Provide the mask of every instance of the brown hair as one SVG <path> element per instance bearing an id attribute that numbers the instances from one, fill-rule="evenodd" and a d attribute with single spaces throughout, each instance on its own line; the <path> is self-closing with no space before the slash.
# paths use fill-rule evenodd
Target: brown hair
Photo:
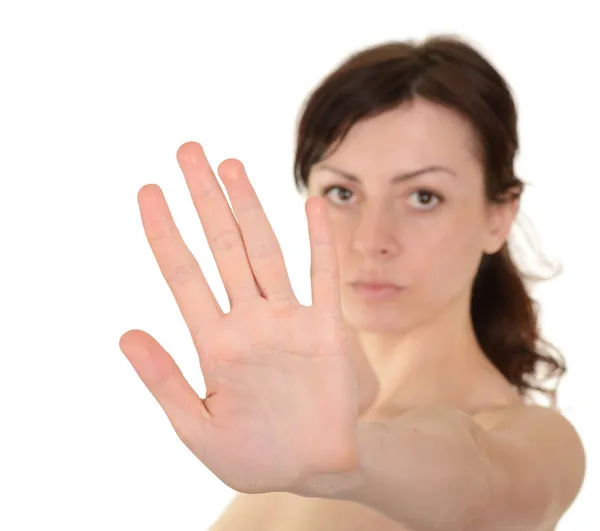
<path id="1" fill-rule="evenodd" d="M 518 148 L 517 113 L 509 86 L 496 69 L 470 44 L 457 36 L 435 35 L 418 44 L 412 41 L 382 43 L 353 53 L 323 80 L 309 96 L 304 104 L 298 123 L 294 172 L 297 190 L 308 186 L 308 178 L 311 167 L 324 157 L 327 150 L 344 139 L 351 127 L 361 119 L 378 115 L 418 96 L 451 108 L 469 120 L 476 130 L 480 144 L 487 201 L 498 203 L 520 197 L 526 184 L 514 174 L 514 161 Z M 542 392 L 556 408 L 556 388 L 544 388 L 537 384 L 556 375 L 559 380 L 566 370 L 561 354 L 550 344 L 541 338 L 538 326 L 538 305 L 529 295 L 525 282 L 549 279 L 520 272 L 514 262 L 507 243 L 493 255 L 484 254 L 473 284 L 471 314 L 477 338 L 487 356 L 522 396 L 529 398 L 532 391 Z M 540 375 L 541 366 L 548 368 L 545 376 Z"/>

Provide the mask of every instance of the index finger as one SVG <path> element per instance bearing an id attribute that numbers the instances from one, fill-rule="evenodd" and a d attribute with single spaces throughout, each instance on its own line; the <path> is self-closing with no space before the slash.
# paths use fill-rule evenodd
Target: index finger
<path id="1" fill-rule="evenodd" d="M 138 201 L 145 233 L 161 272 L 172 292 L 197 349 L 203 330 L 211 330 L 215 322 L 223 313 L 195 257 L 185 243 L 174 221 L 161 189 L 156 185 L 146 185 L 138 191 Z"/>

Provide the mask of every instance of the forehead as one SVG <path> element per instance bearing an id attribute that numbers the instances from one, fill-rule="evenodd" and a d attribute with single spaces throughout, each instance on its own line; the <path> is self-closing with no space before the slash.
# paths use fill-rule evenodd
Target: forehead
<path id="1" fill-rule="evenodd" d="M 405 170 L 409 170 L 432 164 L 438 164 L 452 167 L 458 173 L 467 173 L 478 165 L 476 136 L 470 123 L 455 111 L 427 100 L 417 98 L 394 109 L 356 123 L 344 139 L 331 154 L 326 154 L 323 160 L 340 165 L 349 172 L 370 174 L 381 173 L 383 177 Z"/>

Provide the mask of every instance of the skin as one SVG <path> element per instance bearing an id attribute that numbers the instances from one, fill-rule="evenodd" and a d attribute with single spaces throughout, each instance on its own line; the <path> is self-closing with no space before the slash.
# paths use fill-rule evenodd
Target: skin
<path id="1" fill-rule="evenodd" d="M 308 196 L 319 195 L 326 199 L 339 261 L 343 312 L 354 334 L 356 363 L 363 410 L 404 410 L 412 406 L 442 403 L 464 406 L 464 388 L 472 393 L 483 383 L 491 383 L 501 392 L 511 392 L 501 376 L 485 357 L 474 335 L 469 309 L 472 284 L 483 253 L 494 253 L 504 245 L 518 209 L 518 199 L 500 206 L 488 203 L 484 195 L 484 179 L 475 136 L 471 124 L 453 111 L 422 98 L 356 124 L 338 148 L 313 167 L 309 177 Z M 389 300 L 373 302 L 363 300 L 349 284 L 365 273 L 376 275 L 384 282 L 394 282 L 405 289 Z M 392 183 L 392 177 L 434 165 L 444 166 L 449 171 L 426 171 L 402 182 Z M 355 175 L 361 183 L 350 180 L 332 169 Z"/>
<path id="2" fill-rule="evenodd" d="M 204 400 L 195 393 L 168 352 L 147 332 L 131 329 L 120 338 L 120 348 L 165 412 L 181 441 L 224 483 L 241 493 L 212 530 L 247 529 L 374 529 L 400 531 L 410 512 L 414 528 L 434 525 L 429 508 L 443 497 L 457 527 L 464 528 L 463 504 L 471 503 L 477 495 L 439 485 L 443 479 L 424 473 L 435 456 L 446 455 L 456 475 L 475 469 L 490 479 L 477 519 L 498 529 L 537 521 L 536 531 L 550 529 L 577 494 L 583 476 L 584 456 L 577 434 L 563 417 L 545 408 L 523 408 L 517 393 L 480 352 L 469 319 L 469 292 L 482 254 L 497 252 L 505 242 L 518 208 L 518 200 L 500 206 L 486 203 L 483 193 L 483 177 L 474 135 L 468 123 L 449 110 L 419 99 L 402 107 L 356 125 L 338 149 L 312 170 L 306 209 L 311 247 L 312 306 L 300 305 L 292 291 L 280 247 L 240 160 L 225 160 L 217 169 L 231 202 L 231 210 L 200 145 L 190 141 L 179 148 L 177 157 L 232 306 L 227 315 L 222 312 L 199 265 L 182 239 L 159 186 L 146 184 L 137 194 L 144 231 L 162 273 L 173 294 L 196 347 L 206 387 Z M 387 302 L 362 301 L 348 284 L 367 272 L 402 285 L 404 289 Z M 321 191 L 335 180 L 349 189 L 348 205 Z M 355 174 L 362 184 L 339 182 L 340 176 L 324 168 L 322 163 Z M 392 176 L 418 170 L 421 175 L 391 187 Z M 430 164 L 444 165 L 454 176 L 421 170 Z M 347 498 L 323 499 L 332 485 Z"/>
<path id="3" fill-rule="evenodd" d="M 484 179 L 475 135 L 470 123 L 451 110 L 421 99 L 356 124 L 338 147 L 310 170 L 307 195 L 325 198 L 339 263 L 341 304 L 352 342 L 352 354 L 358 385 L 360 418 L 388 419 L 419 406 L 450 405 L 473 415 L 496 411 L 523 403 L 517 392 L 487 359 L 476 341 L 470 317 L 469 304 L 472 285 L 482 253 L 495 253 L 505 243 L 519 207 L 518 199 L 503 205 L 487 203 L 484 193 Z M 243 529 L 372 529 L 399 531 L 405 528 L 365 506 L 338 500 L 305 498 L 287 493 L 270 493 L 254 496 L 239 495 L 214 525 L 212 531 Z M 399 284 L 405 289 L 387 301 L 367 302 L 349 285 L 364 273 L 380 276 L 380 281 Z M 396 184 L 390 182 L 394 176 L 434 165 L 443 166 L 452 172 L 430 171 Z M 353 174 L 361 183 L 346 178 L 330 168 Z"/>

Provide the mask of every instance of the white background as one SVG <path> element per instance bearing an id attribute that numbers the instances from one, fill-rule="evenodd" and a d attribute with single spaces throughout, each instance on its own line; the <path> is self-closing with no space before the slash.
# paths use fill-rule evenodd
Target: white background
<path id="1" fill-rule="evenodd" d="M 310 304 L 308 235 L 302 199 L 294 189 L 292 171 L 295 123 L 301 104 L 313 86 L 353 50 L 386 40 L 424 37 L 434 32 L 457 33 L 477 44 L 513 86 L 520 114 L 521 152 L 516 169 L 529 184 L 521 209 L 532 222 L 545 255 L 564 266 L 563 275 L 534 289 L 541 306 L 543 334 L 565 353 L 570 370 L 561 387 L 560 405 L 582 435 L 588 455 L 588 477 L 580 495 L 558 529 L 591 531 L 599 528 L 595 507 L 600 489 L 600 439 L 592 428 L 598 402 L 598 240 L 600 192 L 598 162 L 599 84 L 596 77 L 598 43 L 591 1 L 539 2 L 540 9 L 523 2 L 368 1 L 353 8 L 346 2 L 131 2 L 3 2 L 0 11 L 0 271 L 0 530 L 205 530 L 235 495 L 181 444 L 164 414 L 117 346 L 122 333 L 136 327 L 150 332 L 171 353 L 201 397 L 205 387 L 187 330 L 144 236 L 135 195 L 145 183 L 159 183 L 186 241 L 198 258 L 224 309 L 228 302 L 174 155 L 180 144 L 191 139 L 202 142 L 214 166 L 229 156 L 243 160 L 283 248 L 292 281 L 301 302 Z"/>

